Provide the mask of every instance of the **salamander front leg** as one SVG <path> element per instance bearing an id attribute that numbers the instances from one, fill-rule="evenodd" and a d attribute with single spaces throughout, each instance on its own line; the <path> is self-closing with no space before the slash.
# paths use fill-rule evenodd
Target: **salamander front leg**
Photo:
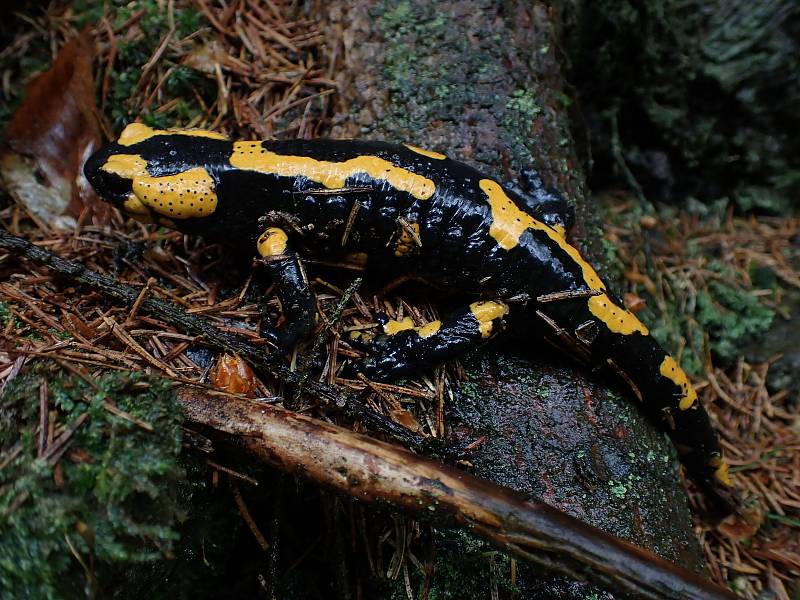
<path id="1" fill-rule="evenodd" d="M 365 347 L 370 355 L 366 358 L 345 366 L 343 376 L 351 376 L 361 372 L 371 380 L 386 381 L 435 365 L 457 356 L 489 339 L 502 330 L 502 322 L 509 309 L 507 305 L 498 301 L 478 301 L 450 315 L 442 321 L 435 321 L 416 328 L 409 317 L 399 321 L 385 319 L 382 323 L 383 334 L 373 337 L 356 332 L 350 336 L 355 345 Z"/>
<path id="2" fill-rule="evenodd" d="M 307 335 L 313 327 L 316 313 L 316 306 L 303 268 L 295 251 L 290 248 L 288 237 L 282 229 L 272 227 L 265 230 L 257 240 L 257 251 L 261 258 L 260 263 L 268 270 L 276 287 L 277 292 L 287 324 L 285 331 L 277 336 L 277 344 L 280 351 L 288 352 L 298 340 Z"/>

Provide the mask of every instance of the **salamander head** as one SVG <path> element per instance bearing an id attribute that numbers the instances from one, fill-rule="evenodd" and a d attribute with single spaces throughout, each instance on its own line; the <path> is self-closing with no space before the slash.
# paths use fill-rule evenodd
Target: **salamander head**
<path id="1" fill-rule="evenodd" d="M 225 137 L 217 133 L 198 130 L 155 130 L 136 122 L 125 128 L 118 141 L 103 148 L 90 157 L 84 165 L 84 174 L 99 195 L 126 214 L 144 222 L 157 222 L 174 227 L 176 221 L 209 217 L 214 213 L 217 203 L 216 184 L 207 167 L 216 154 L 226 153 L 219 143 L 227 144 Z"/>
<path id="2" fill-rule="evenodd" d="M 134 179 L 141 169 L 137 169 L 133 163 L 125 166 L 122 159 L 124 149 L 116 143 L 105 146 L 91 156 L 84 165 L 84 175 L 100 197 L 112 204 L 123 212 L 146 222 L 153 222 L 149 210 L 141 202 L 133 191 L 133 185 Z"/>

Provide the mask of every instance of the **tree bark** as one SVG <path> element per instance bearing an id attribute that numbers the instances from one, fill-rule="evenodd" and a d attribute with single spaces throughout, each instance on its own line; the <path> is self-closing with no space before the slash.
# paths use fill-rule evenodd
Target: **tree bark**
<path id="1" fill-rule="evenodd" d="M 505 181 L 514 181 L 521 169 L 536 166 L 545 181 L 574 203 L 579 217 L 573 241 L 596 260 L 603 234 L 592 207 L 585 202 L 584 174 L 574 151 L 569 115 L 569 89 L 562 78 L 558 55 L 561 12 L 543 3 L 488 0 L 429 2 L 413 0 L 398 2 L 334 0 L 325 4 L 328 38 L 341 62 L 335 72 L 342 96 L 333 136 L 370 138 L 409 143 L 448 154 Z M 559 359 L 538 339 L 519 348 L 493 347 L 467 361 L 468 379 L 445 410 L 451 440 L 476 447 L 470 458 L 478 475 L 526 493 L 692 569 L 702 569 L 701 555 L 694 535 L 674 453 L 666 439 L 633 406 L 634 398 L 604 379 Z M 438 553 L 437 565 L 465 575 L 445 579 L 443 592 L 481 594 L 497 587 L 489 574 L 481 580 L 486 590 L 474 590 L 475 561 L 460 533 L 444 534 L 441 546 L 455 549 Z M 589 591 L 568 581 L 543 578 L 539 574 L 522 568 L 513 585 L 528 598 L 584 598 Z M 485 560 L 480 567 L 488 573 L 493 564 Z M 515 577 L 508 570 L 499 576 L 509 580 Z"/>

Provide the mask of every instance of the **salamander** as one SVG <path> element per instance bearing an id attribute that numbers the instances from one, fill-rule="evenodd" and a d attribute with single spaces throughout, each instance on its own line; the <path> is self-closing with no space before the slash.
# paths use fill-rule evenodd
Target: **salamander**
<path id="1" fill-rule="evenodd" d="M 233 141 L 210 130 L 153 129 L 141 124 L 130 124 L 118 140 L 95 153 L 85 164 L 84 173 L 98 194 L 134 218 L 252 249 L 272 277 L 288 325 L 277 337 L 281 350 L 289 349 L 312 328 L 316 315 L 314 298 L 300 257 L 331 258 L 357 254 L 366 256 L 370 268 L 393 268 L 463 293 L 468 302 L 447 317 L 419 326 L 410 320 L 382 319 L 380 335 L 354 334 L 352 342 L 368 348 L 367 357 L 346 367 L 376 380 L 389 380 L 446 360 L 496 336 L 511 312 L 519 321 L 541 330 L 561 347 L 580 359 L 612 368 L 631 388 L 648 413 L 666 428 L 691 476 L 713 497 L 730 506 L 731 483 L 717 437 L 689 379 L 676 360 L 662 349 L 644 324 L 615 297 L 595 270 L 565 235 L 575 215 L 568 204 L 532 171 L 527 174 L 527 189 L 504 184 L 442 154 L 410 145 L 352 140 Z"/>

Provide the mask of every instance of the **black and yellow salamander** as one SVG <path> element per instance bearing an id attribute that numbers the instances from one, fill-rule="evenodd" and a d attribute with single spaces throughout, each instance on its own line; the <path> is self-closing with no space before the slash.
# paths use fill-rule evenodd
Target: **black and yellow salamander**
<path id="1" fill-rule="evenodd" d="M 85 164 L 85 175 L 100 195 L 137 219 L 253 249 L 272 276 L 288 324 L 278 343 L 285 350 L 310 331 L 315 319 L 315 303 L 300 260 L 301 255 L 326 258 L 364 252 L 371 266 L 393 267 L 472 296 L 472 302 L 442 320 L 416 327 L 409 318 L 401 321 L 383 320 L 383 334 L 360 342 L 369 345 L 369 358 L 349 367 L 377 380 L 387 380 L 447 359 L 497 334 L 510 310 L 525 321 L 542 327 L 555 342 L 581 359 L 608 365 L 628 383 L 649 413 L 667 429 L 687 469 L 706 491 L 721 500 L 731 497 L 728 466 L 722 458 L 718 439 L 690 381 L 677 362 L 651 337 L 646 326 L 614 298 L 596 271 L 565 238 L 573 214 L 566 202 L 530 174 L 526 192 L 502 184 L 447 156 L 409 145 L 350 140 L 232 141 L 217 133 L 200 130 L 157 130 L 131 123 L 116 142 L 95 153 Z"/>

